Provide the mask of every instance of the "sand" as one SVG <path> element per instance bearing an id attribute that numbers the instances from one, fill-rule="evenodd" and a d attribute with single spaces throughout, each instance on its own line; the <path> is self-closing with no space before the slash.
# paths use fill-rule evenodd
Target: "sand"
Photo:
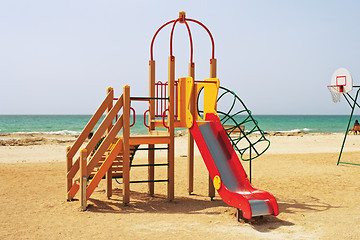
<path id="1" fill-rule="evenodd" d="M 114 196 L 110 199 L 106 198 L 104 182 L 100 184 L 88 202 L 88 211 L 80 212 L 78 200 L 66 202 L 65 147 L 75 140 L 75 136 L 69 136 L 38 134 L 11 134 L 0 136 L 0 166 L 1 170 L 0 187 L 0 239 L 189 239 L 360 239 L 360 207 L 360 166 L 336 165 L 338 155 L 344 134 L 291 134 L 273 134 L 268 136 L 271 142 L 271 147 L 264 155 L 253 161 L 253 185 L 257 188 L 271 192 L 277 199 L 280 212 L 278 216 L 266 216 L 254 219 L 249 222 L 237 222 L 235 218 L 235 209 L 226 205 L 217 194 L 213 202 L 207 196 L 208 175 L 201 157 L 197 151 L 195 162 L 195 187 L 193 196 L 187 193 L 187 166 L 186 157 L 187 141 L 186 136 L 176 137 L 175 182 L 175 200 L 171 202 L 166 201 L 166 183 L 155 184 L 155 197 L 150 197 L 146 194 L 147 184 L 131 184 L 131 201 L 129 206 L 122 206 L 122 186 L 114 182 Z M 344 161 L 360 162 L 360 136 L 350 135 L 347 142 L 343 156 Z M 145 170 L 133 168 L 130 176 L 134 180 L 140 180 L 145 176 Z M 139 152 L 133 161 L 146 162 L 146 154 Z M 165 151 L 157 155 L 157 162 L 165 161 Z M 156 178 L 165 177 L 165 170 L 156 170 Z M 243 162 L 246 170 L 249 163 Z"/>

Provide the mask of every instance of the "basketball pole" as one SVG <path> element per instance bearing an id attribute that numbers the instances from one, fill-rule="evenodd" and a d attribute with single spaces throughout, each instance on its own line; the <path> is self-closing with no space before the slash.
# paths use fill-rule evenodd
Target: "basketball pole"
<path id="1" fill-rule="evenodd" d="M 360 107 L 359 106 L 356 102 L 359 94 L 360 88 L 359 88 L 356 93 L 355 99 L 352 99 L 354 102 L 355 103 L 351 106 L 349 101 L 348 100 L 344 95 L 345 98 L 348 102 L 352 109 L 351 112 L 347 127 L 343 141 L 340 152 L 337 164 L 338 166 L 339 164 L 340 163 L 354 165 L 359 165 L 360 167 L 360 164 L 347 162 L 342 162 L 340 161 L 342 154 L 343 150 L 346 140 L 350 126 L 354 111 L 354 110 L 356 106 Z M 351 97 L 349 94 L 348 96 L 351 98 Z M 357 87 L 359 86 L 355 86 L 353 87 Z"/>

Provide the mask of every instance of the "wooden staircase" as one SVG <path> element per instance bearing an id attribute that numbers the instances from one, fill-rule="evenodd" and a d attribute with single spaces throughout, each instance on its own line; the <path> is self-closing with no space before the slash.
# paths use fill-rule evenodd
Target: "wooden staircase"
<path id="1" fill-rule="evenodd" d="M 122 178 L 123 174 L 123 152 L 121 151 L 116 157 L 113 162 L 110 169 L 112 170 L 111 177 L 114 178 Z M 109 149 L 107 150 L 89 175 L 88 180 L 91 180 L 95 175 L 98 171 L 99 169 L 106 159 L 106 157 L 110 154 L 112 149 L 118 138 L 116 138 L 114 142 L 110 145 Z M 131 166 L 134 156 L 139 145 L 130 145 L 130 166 Z M 104 175 L 102 179 L 107 179 Z"/>
<path id="2" fill-rule="evenodd" d="M 86 201 L 98 185 L 101 179 L 107 174 L 113 177 L 123 176 L 123 168 L 124 164 L 123 155 L 124 151 L 128 146 L 124 146 L 124 140 L 117 135 L 123 127 L 123 114 L 118 116 L 121 111 L 130 111 L 123 108 L 124 104 L 129 104 L 129 96 L 127 102 L 123 102 L 125 98 L 122 94 L 117 100 L 113 106 L 114 94 L 112 88 L 108 88 L 106 97 L 75 142 L 72 146 L 67 148 L 67 199 L 72 200 L 80 188 L 86 188 L 81 192 L 86 192 Z M 106 111 L 106 115 L 88 143 L 79 151 L 80 147 L 84 146 L 87 137 Z M 73 158 L 78 151 L 80 156 L 73 163 Z M 75 176 L 80 174 L 80 178 L 74 180 Z M 111 187 L 111 178 L 107 182 Z M 80 182 L 84 183 L 80 187 Z M 109 192 L 108 196 L 112 195 Z"/>
<path id="3" fill-rule="evenodd" d="M 87 195 L 86 199 L 88 200 L 91 195 L 95 189 L 98 185 L 101 179 L 106 179 L 105 174 L 110 170 L 110 174 L 111 178 L 123 178 L 123 145 L 122 147 L 123 141 L 121 138 L 116 138 L 116 140 L 110 145 L 108 150 L 104 154 L 98 162 L 97 164 L 88 175 L 86 183 L 86 188 Z M 72 187 L 68 192 L 68 200 L 72 199 L 76 194 L 80 188 L 80 177 L 75 180 L 75 182 Z M 130 145 L 130 150 L 131 148 L 130 155 L 132 160 L 139 145 Z"/>

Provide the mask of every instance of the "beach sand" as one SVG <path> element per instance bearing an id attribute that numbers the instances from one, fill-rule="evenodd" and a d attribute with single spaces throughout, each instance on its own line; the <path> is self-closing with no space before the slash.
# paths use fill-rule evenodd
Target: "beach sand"
<path id="1" fill-rule="evenodd" d="M 122 186 L 114 182 L 114 193 L 112 199 L 107 199 L 105 192 L 105 182 L 101 182 L 88 202 L 89 206 L 86 212 L 79 211 L 79 201 L 66 202 L 66 193 L 65 148 L 75 140 L 74 136 L 38 134 L 2 134 L 0 138 L 0 166 L 1 170 L 0 187 L 0 239 L 7 239 L 360 239 L 360 207 L 360 166 L 336 165 L 339 152 L 344 134 L 269 134 L 271 145 L 269 150 L 260 157 L 253 161 L 253 184 L 256 188 L 268 191 L 276 197 L 280 212 L 278 216 L 266 216 L 254 219 L 249 222 L 236 222 L 235 209 L 226 205 L 217 194 L 213 202 L 207 197 L 208 181 L 208 174 L 201 156 L 196 151 L 194 193 L 190 196 L 187 191 L 187 136 L 176 137 L 175 182 L 175 199 L 172 203 L 166 200 L 166 183 L 155 184 L 155 197 L 148 197 L 146 184 L 131 184 L 131 201 L 129 206 L 122 206 Z M 360 162 L 360 136 L 349 135 L 342 161 Z M 132 168 L 131 173 L 131 180 L 140 180 L 146 176 L 146 169 Z M 136 162 L 146 162 L 146 152 L 140 152 L 134 157 Z M 165 168 L 156 170 L 156 178 L 166 177 Z M 158 153 L 156 162 L 165 161 L 165 151 Z M 249 162 L 242 162 L 246 170 Z"/>

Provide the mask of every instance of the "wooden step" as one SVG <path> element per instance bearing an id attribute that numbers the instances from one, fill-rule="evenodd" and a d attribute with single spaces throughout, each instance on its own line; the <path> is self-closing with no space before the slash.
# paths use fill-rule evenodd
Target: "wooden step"
<path id="1" fill-rule="evenodd" d="M 112 178 L 122 178 L 123 168 L 123 158 L 122 153 L 119 153 L 119 154 L 116 158 L 112 164 Z M 106 152 L 108 153 L 105 153 L 94 168 L 93 170 L 89 176 L 89 178 L 93 178 L 96 173 L 105 160 L 110 151 Z M 132 156 L 135 154 L 137 146 L 135 145 L 130 145 L 130 149 L 132 149 L 130 152 L 130 156 Z"/>
<path id="2" fill-rule="evenodd" d="M 112 178 L 122 178 L 123 172 L 122 171 L 120 172 L 112 172 Z M 92 179 L 94 177 L 95 173 L 94 174 L 90 174 L 89 177 L 89 179 Z M 103 178 L 104 179 L 106 179 L 105 175 Z"/>
<path id="3" fill-rule="evenodd" d="M 170 142 L 170 138 L 167 134 L 167 136 L 158 135 L 160 136 L 152 135 L 138 135 L 134 136 L 131 136 L 129 140 L 131 146 L 132 145 L 151 144 L 169 144 Z"/>

